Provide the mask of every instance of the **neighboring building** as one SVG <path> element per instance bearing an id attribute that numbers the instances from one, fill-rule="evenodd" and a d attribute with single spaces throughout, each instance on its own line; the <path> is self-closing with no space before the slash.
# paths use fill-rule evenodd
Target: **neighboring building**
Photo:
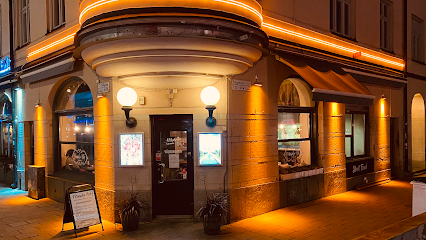
<path id="1" fill-rule="evenodd" d="M 413 171 L 424 171 L 425 111 L 423 97 L 426 93 L 426 77 L 424 39 L 426 8 L 421 0 L 380 0 L 366 1 L 344 0 L 212 0 L 208 1 L 128 0 L 113 1 L 97 0 L 66 1 L 62 0 L 13 0 L 15 50 L 12 57 L 21 94 L 15 105 L 18 128 L 18 165 L 20 172 L 32 163 L 46 168 L 46 196 L 64 202 L 64 191 L 75 184 L 90 183 L 96 187 L 102 218 L 111 221 L 116 221 L 115 205 L 131 188 L 138 189 L 144 198 L 152 204 L 152 215 L 193 215 L 200 201 L 205 199 L 205 188 L 210 193 L 228 192 L 230 196 L 230 220 L 235 221 L 287 206 L 351 190 L 357 186 L 403 176 Z M 213 114 L 217 121 L 216 126 L 208 126 L 206 105 L 200 100 L 200 93 L 207 85 L 219 89 L 220 97 Z M 292 165 L 307 165 L 321 167 L 325 173 L 286 180 L 302 173 L 279 175 L 296 170 Z M 130 114 L 127 104 L 117 100 L 117 94 L 124 86 L 136 90 L 136 101 Z M 128 127 L 124 110 L 137 120 L 136 127 Z M 20 188 L 25 189 L 28 180 L 24 174 L 19 174 Z M 131 155 L 124 163 L 125 154 L 131 151 Z M 2 39 L 6 36 L 4 23 Z M 143 157 L 133 157 L 142 152 Z"/>

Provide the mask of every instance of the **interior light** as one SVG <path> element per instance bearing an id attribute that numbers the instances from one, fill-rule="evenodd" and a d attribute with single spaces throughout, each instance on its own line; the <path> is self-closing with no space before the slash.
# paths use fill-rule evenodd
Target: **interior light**
<path id="1" fill-rule="evenodd" d="M 74 130 L 77 132 L 81 129 L 77 126 L 79 125 L 75 125 Z"/>
<path id="2" fill-rule="evenodd" d="M 85 132 L 88 132 L 86 133 L 90 132 L 90 130 L 89 126 L 86 126 L 85 128 Z"/>
<path id="3" fill-rule="evenodd" d="M 69 87 L 66 91 L 69 93 L 71 93 L 71 89 Z"/>
<path id="4" fill-rule="evenodd" d="M 280 125 L 280 129 L 283 129 L 284 128 L 284 124 L 282 122 Z"/>

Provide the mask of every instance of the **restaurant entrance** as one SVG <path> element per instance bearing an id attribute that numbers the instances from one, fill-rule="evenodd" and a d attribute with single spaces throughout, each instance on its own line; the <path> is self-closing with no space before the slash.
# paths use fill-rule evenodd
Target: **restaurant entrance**
<path id="1" fill-rule="evenodd" d="M 194 211 L 193 201 L 194 179 L 193 148 L 193 119 L 192 115 L 163 115 L 161 116 L 151 116 L 152 132 L 152 161 L 153 217 L 160 215 L 193 215 Z"/>

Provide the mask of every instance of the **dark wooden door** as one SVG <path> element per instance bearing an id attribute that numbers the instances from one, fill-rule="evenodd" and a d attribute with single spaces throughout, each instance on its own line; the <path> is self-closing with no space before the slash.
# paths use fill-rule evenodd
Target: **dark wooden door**
<path id="1" fill-rule="evenodd" d="M 159 116 L 151 116 L 152 130 L 152 167 L 153 209 L 153 217 L 160 215 L 194 215 L 194 209 L 193 202 L 194 176 L 193 151 L 193 120 L 192 115 L 163 115 Z"/>

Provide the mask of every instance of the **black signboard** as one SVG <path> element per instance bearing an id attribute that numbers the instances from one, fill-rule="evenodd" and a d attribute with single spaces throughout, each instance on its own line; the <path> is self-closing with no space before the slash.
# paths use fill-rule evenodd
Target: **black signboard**
<path id="1" fill-rule="evenodd" d="M 77 238 L 76 230 L 79 229 L 99 224 L 101 224 L 103 229 L 103 225 L 102 223 L 98 205 L 95 190 L 92 186 L 88 184 L 74 186 L 68 189 L 65 195 L 65 202 L 64 209 L 63 224 L 66 223 L 73 222 L 74 226 L 75 235 Z M 62 224 L 62 231 L 64 226 Z"/>
<path id="2" fill-rule="evenodd" d="M 374 172 L 374 158 L 367 158 L 369 159 L 358 160 L 360 161 L 347 162 L 346 165 L 346 172 L 347 178 L 349 178 L 366 174 Z"/>

